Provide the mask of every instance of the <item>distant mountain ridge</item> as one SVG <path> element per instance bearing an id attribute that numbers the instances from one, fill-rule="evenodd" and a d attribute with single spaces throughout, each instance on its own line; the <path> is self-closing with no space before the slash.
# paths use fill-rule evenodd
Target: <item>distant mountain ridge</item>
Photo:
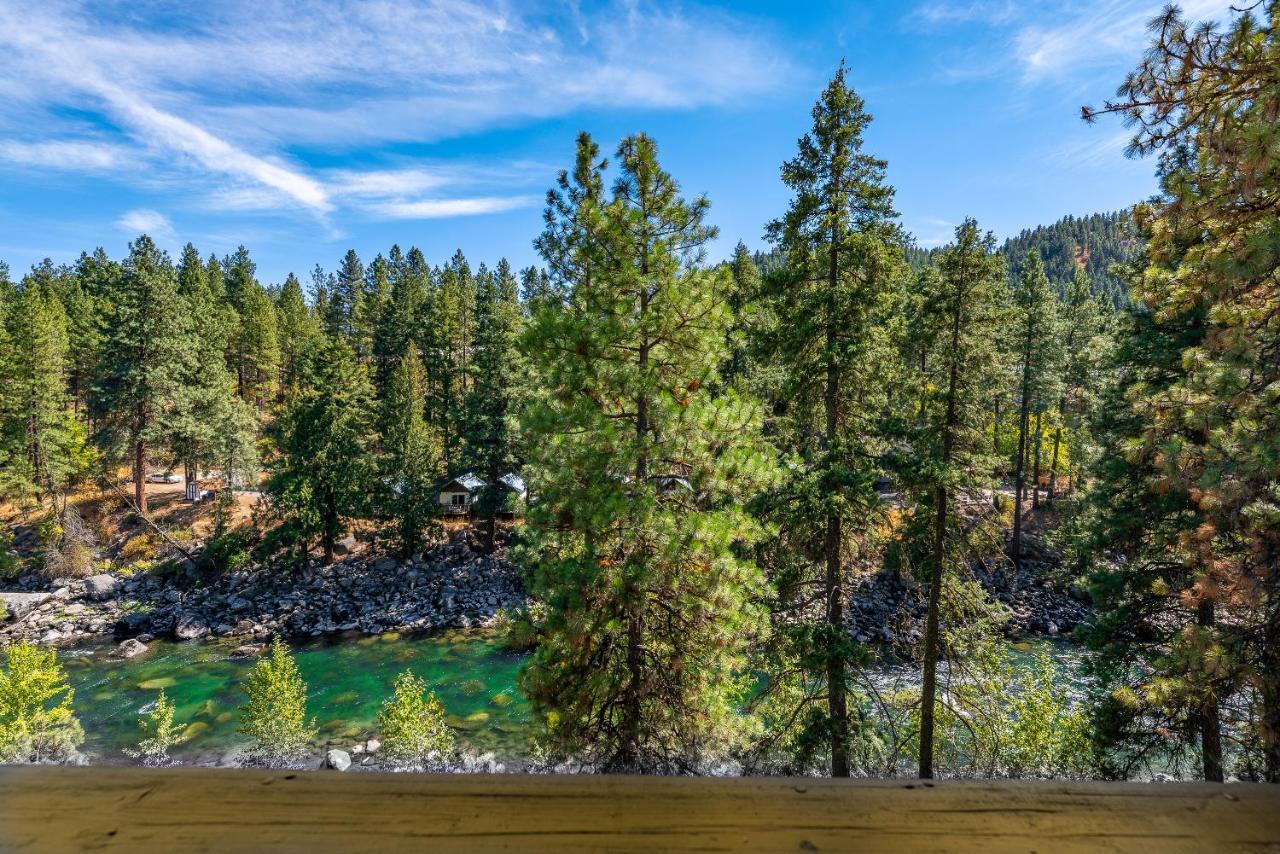
<path id="1" fill-rule="evenodd" d="M 1128 303 L 1128 286 L 1111 272 L 1112 264 L 1131 262 L 1141 250 L 1141 242 L 1132 229 L 1127 211 L 1080 216 L 1068 215 L 1050 225 L 1043 225 L 1027 229 L 1002 243 L 1001 250 L 1008 259 L 1011 278 L 1020 275 L 1025 255 L 1032 249 L 1037 249 L 1044 261 L 1047 275 L 1060 288 L 1073 279 L 1078 265 L 1082 264 L 1091 277 L 1094 292 L 1106 295 L 1117 308 Z M 908 259 L 915 268 L 925 265 L 937 250 L 913 248 L 908 251 Z"/>
<path id="2" fill-rule="evenodd" d="M 1037 249 L 1044 261 L 1047 274 L 1052 282 L 1061 285 L 1073 279 L 1077 266 L 1082 264 L 1091 277 L 1094 292 L 1107 295 L 1117 308 L 1128 303 L 1128 289 L 1126 284 L 1111 272 L 1112 265 L 1131 262 L 1141 252 L 1142 244 L 1133 229 L 1128 212 L 1094 213 L 1085 217 L 1066 216 L 1051 225 L 1025 229 L 1016 237 L 1006 240 L 1002 248 L 1009 260 L 1012 275 L 1020 274 L 1023 259 L 1031 249 Z"/>

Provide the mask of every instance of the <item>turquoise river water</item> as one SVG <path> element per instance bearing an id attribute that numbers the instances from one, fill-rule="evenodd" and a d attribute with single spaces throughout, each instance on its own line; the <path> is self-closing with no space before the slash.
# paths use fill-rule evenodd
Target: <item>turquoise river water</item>
<path id="1" fill-rule="evenodd" d="M 394 677 L 407 668 L 425 680 L 445 707 L 462 746 L 476 753 L 493 752 L 499 761 L 518 763 L 530 754 L 531 708 L 517 688 L 517 675 L 529 652 L 510 649 L 490 636 L 475 632 L 449 632 L 432 636 L 385 634 L 302 644 L 293 647 L 299 668 L 309 687 L 308 712 L 316 718 L 319 745 L 330 743 L 349 745 L 374 735 L 374 719 L 384 700 L 392 694 Z M 170 755 L 187 762 L 217 762 L 245 747 L 245 738 L 237 733 L 238 709 L 245 699 L 240 687 L 255 659 L 228 659 L 234 642 L 154 642 L 144 655 L 125 661 L 112 658 L 110 644 L 67 649 L 60 652 L 75 694 L 75 708 L 85 730 L 84 751 L 98 762 L 128 762 L 122 751 L 140 740 L 139 715 L 150 709 L 161 687 L 176 705 L 176 719 L 186 725 L 185 739 Z M 1080 651 L 1068 645 L 1037 642 L 1034 648 L 1048 650 L 1062 675 L 1074 681 Z M 876 667 L 879 678 L 916 680 L 915 670 L 883 664 Z M 1023 657 L 1032 650 L 1032 644 L 1014 644 L 1014 657 Z"/>
<path id="2" fill-rule="evenodd" d="M 456 632 L 427 637 L 387 634 L 296 646 L 294 650 L 300 670 L 309 687 L 308 712 L 316 718 L 320 741 L 349 744 L 373 735 L 375 717 L 384 700 L 392 694 L 394 677 L 407 668 L 425 680 L 446 708 L 463 747 L 513 758 L 527 755 L 530 710 L 516 687 L 517 674 L 528 653 L 510 650 L 481 634 Z M 135 745 L 140 738 L 139 713 L 148 710 L 162 687 L 176 706 L 175 719 L 188 724 L 185 741 L 170 754 L 185 761 L 214 761 L 244 745 L 244 738 L 237 733 L 238 709 L 245 698 L 240 686 L 255 660 L 227 658 L 234 645 L 217 642 L 155 642 L 144 655 L 125 661 L 110 658 L 111 645 L 63 650 L 60 655 L 75 693 L 75 708 L 85 730 L 84 751 L 98 761 L 124 760 L 122 748 Z"/>

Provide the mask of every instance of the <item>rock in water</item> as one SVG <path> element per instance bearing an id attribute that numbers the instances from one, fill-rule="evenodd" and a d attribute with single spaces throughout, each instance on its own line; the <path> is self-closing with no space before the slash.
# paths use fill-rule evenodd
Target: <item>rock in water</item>
<path id="1" fill-rule="evenodd" d="M 174 637 L 178 640 L 186 640 L 197 639 L 209 634 L 210 628 L 201 618 L 191 615 L 182 615 L 177 621 L 174 628 Z"/>
<path id="2" fill-rule="evenodd" d="M 90 577 L 84 581 L 85 594 L 88 598 L 99 601 L 111 598 L 114 594 L 119 583 L 117 579 L 106 573 Z"/>
<path id="3" fill-rule="evenodd" d="M 337 749 L 331 749 L 326 753 L 325 762 L 326 767 L 338 771 L 346 771 L 350 766 L 352 761 L 350 754 L 343 750 Z"/>
<path id="4" fill-rule="evenodd" d="M 129 659 L 147 652 L 148 648 L 145 644 L 136 639 L 127 639 L 117 646 L 113 653 L 113 657 Z"/>
<path id="5" fill-rule="evenodd" d="M 229 653 L 229 658 L 247 658 L 255 656 L 263 652 L 265 648 L 263 644 L 245 644 L 237 647 Z"/>

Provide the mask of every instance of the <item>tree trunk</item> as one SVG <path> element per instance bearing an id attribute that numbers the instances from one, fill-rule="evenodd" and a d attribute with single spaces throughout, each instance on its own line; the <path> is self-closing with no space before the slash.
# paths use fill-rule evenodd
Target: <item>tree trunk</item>
<path id="1" fill-rule="evenodd" d="M 1219 705 L 1216 693 L 1211 691 L 1198 713 L 1202 739 L 1202 760 L 1204 779 L 1209 782 L 1224 783 Z M 1211 601 L 1202 600 L 1197 607 L 1197 624 L 1203 628 L 1212 628 L 1215 623 L 1214 605 Z"/>
<path id="2" fill-rule="evenodd" d="M 824 546 L 827 630 L 828 634 L 827 671 L 828 704 L 831 732 L 831 774 L 833 778 L 848 777 L 850 773 L 848 749 L 848 716 L 846 690 L 845 635 L 841 562 L 842 520 L 836 512 L 830 511 L 827 516 Z M 834 296 L 839 283 L 838 235 L 833 224 L 829 254 L 828 281 L 828 299 L 825 314 L 827 359 L 824 395 L 824 413 L 825 417 L 824 450 L 829 455 L 835 443 L 837 431 L 840 375 L 835 359 L 836 323 Z M 843 156 L 838 143 L 837 157 Z"/>
<path id="3" fill-rule="evenodd" d="M 135 442 L 135 455 L 133 463 L 133 473 L 135 500 L 136 508 L 141 515 L 145 516 L 148 512 L 147 499 L 145 488 L 146 444 L 144 440 L 140 439 Z"/>
<path id="4" fill-rule="evenodd" d="M 934 490 L 935 518 L 933 554 L 933 573 L 930 582 L 926 621 L 921 702 L 921 722 L 918 775 L 922 779 L 931 779 L 933 775 L 933 751 L 934 743 L 937 665 L 940 652 L 940 602 L 945 564 L 948 491 L 945 479 L 941 479 Z M 957 418 L 957 403 L 959 360 L 959 340 L 962 318 L 962 309 L 958 296 L 952 319 L 949 378 L 946 413 L 943 429 L 942 461 L 944 472 L 951 462 Z M 964 270 L 962 266 L 961 275 L 963 284 Z"/>
<path id="5" fill-rule="evenodd" d="M 1028 429 L 1029 425 L 1030 389 L 1030 371 L 1029 360 L 1030 340 L 1024 353 L 1020 411 L 1018 448 L 1015 466 L 1014 493 L 1015 503 L 1011 550 L 1011 556 L 1016 570 L 1020 568 L 1022 549 L 1022 529 L 1023 517 L 1022 504 Z"/>
<path id="6" fill-rule="evenodd" d="M 1049 494 L 1049 499 L 1054 499 L 1056 495 L 1058 478 L 1058 470 L 1063 432 L 1063 427 L 1066 417 L 1066 395 L 1062 394 L 1059 399 L 1058 408 L 1058 421 L 1055 429 L 1051 464 Z"/>
<path id="7" fill-rule="evenodd" d="M 338 515 L 336 507 L 336 500 L 331 487 L 325 487 L 324 500 L 322 543 L 324 553 L 324 560 L 326 565 L 333 563 L 335 556 L 335 543 L 337 535 L 338 521 Z"/>
<path id="8" fill-rule="evenodd" d="M 992 504 L 993 509 L 1000 510 L 999 493 L 1001 484 L 999 455 L 1000 449 L 1000 397 L 998 396 L 994 399 L 993 440 L 993 456 L 997 461 L 993 479 Z"/>
<path id="9" fill-rule="evenodd" d="M 936 677 L 939 654 L 940 612 L 940 601 L 945 561 L 945 551 L 947 515 L 947 491 L 945 485 L 938 485 L 934 493 L 935 510 L 933 561 L 933 572 L 930 582 L 927 607 L 921 700 L 919 761 L 918 776 L 922 779 L 931 779 L 933 775 L 933 760 L 935 727 Z"/>
<path id="10" fill-rule="evenodd" d="M 1265 618 L 1261 648 L 1261 662 L 1263 713 L 1262 729 L 1264 738 L 1265 760 L 1264 779 L 1270 783 L 1280 783 L 1280 596 L 1273 592 L 1267 597 L 1264 612 Z"/>
<path id="11" fill-rule="evenodd" d="M 1032 490 L 1032 503 L 1033 509 L 1038 509 L 1041 505 L 1040 494 L 1041 457 L 1042 441 L 1042 413 L 1037 411 L 1035 419 L 1035 433 Z"/>
<path id="12" fill-rule="evenodd" d="M 623 715 L 620 751 L 618 761 L 624 771 L 639 771 L 639 749 L 642 708 L 641 698 L 643 685 L 643 640 L 644 622 L 642 597 L 644 593 L 628 581 L 626 589 L 627 634 L 626 647 L 626 661 L 628 680 L 623 699 Z M 638 364 L 641 377 L 641 392 L 637 395 L 635 425 L 637 448 L 635 475 L 635 490 L 643 491 L 648 481 L 648 460 L 646 440 L 649 429 L 647 379 L 650 355 L 650 342 L 642 335 L 638 350 Z M 650 300 L 647 266 L 642 263 L 639 302 L 639 313 L 643 324 Z"/>

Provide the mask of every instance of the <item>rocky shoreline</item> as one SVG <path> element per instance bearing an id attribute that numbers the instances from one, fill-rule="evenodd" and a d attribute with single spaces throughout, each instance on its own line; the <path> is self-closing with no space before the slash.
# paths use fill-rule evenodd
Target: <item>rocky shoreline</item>
<path id="1" fill-rule="evenodd" d="M 991 597 L 1008 609 L 1009 618 L 1004 628 L 1007 636 L 1013 639 L 1038 636 L 1067 637 L 1093 613 L 1087 593 L 1079 588 L 1062 588 L 1035 571 L 1024 568 L 1015 578 L 1011 572 L 976 570 L 974 575 Z M 851 592 L 847 616 L 852 634 L 858 642 L 875 644 L 918 643 L 924 632 L 926 591 L 911 579 L 896 579 L 886 574 L 877 574 L 861 579 Z"/>
<path id="2" fill-rule="evenodd" d="M 428 631 L 489 626 L 503 613 L 523 608 L 527 600 L 516 567 L 501 557 L 478 554 L 464 541 L 435 547 L 409 561 L 388 557 L 352 557 L 299 572 L 257 567 L 211 577 L 193 568 L 173 575 L 104 573 L 82 580 L 58 579 L 44 587 L 2 594 L 10 619 L 0 623 L 0 641 L 25 639 L 49 645 L 93 640 L 109 634 L 117 640 L 160 637 L 189 640 L 213 636 L 261 641 L 277 635 L 298 640 L 353 632 L 372 634 L 394 631 Z"/>
<path id="3" fill-rule="evenodd" d="M 528 601 L 516 566 L 505 559 L 503 550 L 484 556 L 464 536 L 408 560 L 384 556 L 349 556 L 337 562 L 299 572 L 260 567 L 213 576 L 191 567 L 172 575 L 107 573 L 80 580 L 42 581 L 32 576 L 24 590 L 0 594 L 11 616 L 0 624 L 0 641 L 22 639 L 50 645 L 90 641 L 109 635 L 118 641 L 162 637 L 180 640 L 227 636 L 257 643 L 275 636 L 303 639 L 351 633 L 418 632 L 491 626 L 503 613 L 524 609 Z M 1052 582 L 1055 559 L 1032 542 L 1022 570 L 974 568 L 974 574 L 991 596 L 1009 609 L 1008 636 L 1067 636 L 1092 613 L 1086 592 Z M 924 591 L 912 580 L 879 573 L 859 578 L 850 591 L 847 614 L 850 632 L 861 644 L 917 643 L 924 629 Z M 126 657 L 142 650 L 125 644 L 118 653 Z"/>

